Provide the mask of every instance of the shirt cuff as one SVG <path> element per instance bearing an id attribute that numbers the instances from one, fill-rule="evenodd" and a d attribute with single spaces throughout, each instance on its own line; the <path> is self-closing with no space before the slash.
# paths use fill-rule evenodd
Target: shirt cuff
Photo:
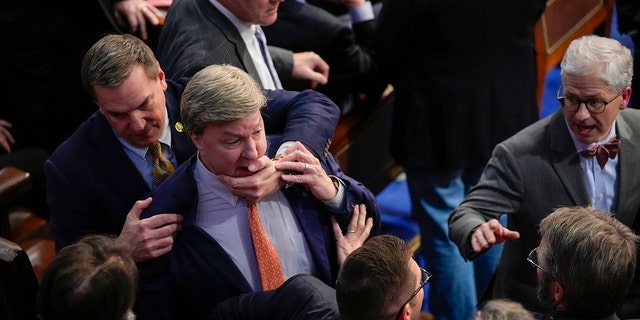
<path id="1" fill-rule="evenodd" d="M 375 19 L 375 17 L 372 5 L 370 1 L 366 1 L 365 3 L 355 8 L 350 8 L 349 11 L 350 17 L 351 15 L 352 25 L 357 23 Z"/>
<path id="2" fill-rule="evenodd" d="M 330 178 L 334 181 L 338 181 L 338 190 L 336 195 L 333 199 L 329 200 L 323 202 L 326 206 L 334 211 L 338 211 L 342 208 L 343 208 L 345 200 L 345 183 L 339 178 L 333 175 L 329 175 Z"/>

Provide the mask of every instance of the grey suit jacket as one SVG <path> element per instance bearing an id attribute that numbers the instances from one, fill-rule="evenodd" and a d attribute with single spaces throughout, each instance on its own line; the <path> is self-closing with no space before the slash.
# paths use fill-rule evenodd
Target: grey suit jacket
<path id="1" fill-rule="evenodd" d="M 158 42 L 156 54 L 163 69 L 167 74 L 168 78 L 176 78 L 186 76 L 190 77 L 203 68 L 212 64 L 230 64 L 242 69 L 248 73 L 260 84 L 260 80 L 247 48 L 235 26 L 208 0 L 179 0 L 173 2 L 167 14 Z M 292 52 L 284 49 L 270 47 L 269 50 L 278 74 L 283 81 L 290 77 L 293 66 Z"/>
<path id="2" fill-rule="evenodd" d="M 529 310 L 544 313 L 548 310 L 536 299 L 536 270 L 530 267 L 526 259 L 528 253 L 539 244 L 540 238 L 537 226 L 541 220 L 559 206 L 587 206 L 590 202 L 579 159 L 560 108 L 552 115 L 533 124 L 496 146 L 480 180 L 449 218 L 449 236 L 458 246 L 464 259 L 475 259 L 478 255 L 473 252 L 470 242 L 470 236 L 480 224 L 508 213 L 508 228 L 520 232 L 519 240 L 507 241 L 492 284 L 484 298 L 506 297 L 523 303 Z M 640 203 L 640 168 L 637 163 L 640 156 L 640 139 L 634 132 L 640 131 L 640 110 L 625 109 L 618 114 L 616 125 L 617 134 L 621 141 L 618 166 L 619 190 L 616 217 L 624 223 L 639 232 L 636 219 Z"/>

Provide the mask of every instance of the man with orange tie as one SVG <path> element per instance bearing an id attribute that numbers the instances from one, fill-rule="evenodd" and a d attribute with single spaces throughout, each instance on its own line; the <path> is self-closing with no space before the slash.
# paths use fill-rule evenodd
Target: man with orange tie
<path id="1" fill-rule="evenodd" d="M 317 157 L 302 143 L 294 142 L 275 162 L 276 169 L 284 173 L 280 178 L 290 186 L 256 201 L 235 196 L 218 180 L 220 176 L 243 177 L 252 176 L 249 164 L 266 156 L 267 147 L 262 112 L 267 100 L 258 83 L 245 72 L 231 65 L 213 65 L 198 71 L 186 87 L 181 102 L 181 115 L 186 129 L 198 152 L 181 166 L 151 194 L 154 201 L 141 215 L 146 218 L 162 212 L 179 212 L 185 217 L 174 241 L 173 250 L 167 254 L 140 264 L 140 293 L 136 308 L 137 319 L 206 319 L 218 302 L 243 293 L 272 289 L 295 274 L 312 274 L 328 285 L 334 286 L 339 268 L 331 219 L 335 218 L 343 230 L 354 232 L 362 226 L 348 228 L 348 224 L 355 204 L 365 204 L 367 213 L 374 221 L 373 235 L 378 233 L 380 221 L 379 209 L 374 196 L 368 189 L 342 172 L 330 153 Z"/>
<path id="2" fill-rule="evenodd" d="M 45 165 L 47 198 L 51 213 L 51 229 L 58 249 L 75 242 L 85 235 L 97 233 L 119 235 L 134 260 L 141 261 L 159 256 L 171 250 L 174 234 L 179 228 L 181 217 L 173 211 L 147 219 L 139 219 L 140 212 L 154 200 L 145 197 L 174 168 L 186 161 L 195 153 L 196 149 L 184 130 L 179 114 L 180 97 L 188 78 L 168 79 L 149 46 L 134 35 L 105 35 L 86 52 L 82 68 L 83 85 L 99 108 L 51 155 Z M 340 115 L 338 107 L 326 97 L 310 90 L 302 92 L 275 90 L 266 92 L 268 103 L 265 109 L 265 129 L 274 152 L 283 145 L 300 140 L 317 155 L 322 155 L 328 148 Z M 274 192 L 284 185 L 272 162 L 260 160 L 252 163 L 251 170 L 254 174 L 247 178 L 219 177 L 228 185 L 232 185 L 234 194 L 244 197 L 258 199 Z"/>

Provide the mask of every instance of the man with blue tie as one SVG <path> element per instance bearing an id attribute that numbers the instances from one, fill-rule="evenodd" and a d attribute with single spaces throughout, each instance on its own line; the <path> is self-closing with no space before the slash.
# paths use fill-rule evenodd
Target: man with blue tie
<path id="1" fill-rule="evenodd" d="M 281 83 L 304 83 L 304 88 L 314 88 L 318 84 L 326 84 L 329 76 L 329 66 L 320 56 L 312 52 L 295 53 L 281 48 L 271 47 L 265 50 L 266 42 L 261 29 L 261 25 L 270 25 L 277 19 L 278 7 L 281 0 L 182 0 L 173 3 L 168 12 L 159 38 L 157 52 L 161 64 L 170 78 L 191 76 L 201 69 L 212 64 L 228 64 L 233 65 L 247 72 L 266 89 L 282 88 Z"/>

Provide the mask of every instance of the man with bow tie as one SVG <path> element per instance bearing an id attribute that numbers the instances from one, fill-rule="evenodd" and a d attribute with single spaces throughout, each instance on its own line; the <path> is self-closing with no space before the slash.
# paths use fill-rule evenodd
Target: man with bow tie
<path id="1" fill-rule="evenodd" d="M 562 87 L 557 91 L 560 107 L 554 114 L 533 124 L 496 146 L 479 182 L 449 217 L 449 232 L 451 240 L 455 242 L 464 258 L 470 260 L 476 259 L 495 244 L 505 242 L 504 250 L 493 280 L 482 299 L 507 298 L 517 301 L 535 313 L 546 314 L 552 309 L 552 305 L 546 305 L 536 299 L 536 272 L 528 267 L 527 254 L 539 244 L 540 237 L 536 229 L 542 219 L 559 206 L 591 206 L 611 214 L 638 233 L 640 229 L 638 218 L 640 178 L 638 163 L 640 155 L 640 110 L 626 109 L 630 99 L 633 64 L 631 52 L 616 40 L 592 35 L 574 40 L 567 50 L 561 64 Z M 637 274 L 623 306 L 617 312 L 621 318 L 640 318 L 640 278 Z M 503 214 L 509 215 L 506 229 L 497 220 Z"/>

